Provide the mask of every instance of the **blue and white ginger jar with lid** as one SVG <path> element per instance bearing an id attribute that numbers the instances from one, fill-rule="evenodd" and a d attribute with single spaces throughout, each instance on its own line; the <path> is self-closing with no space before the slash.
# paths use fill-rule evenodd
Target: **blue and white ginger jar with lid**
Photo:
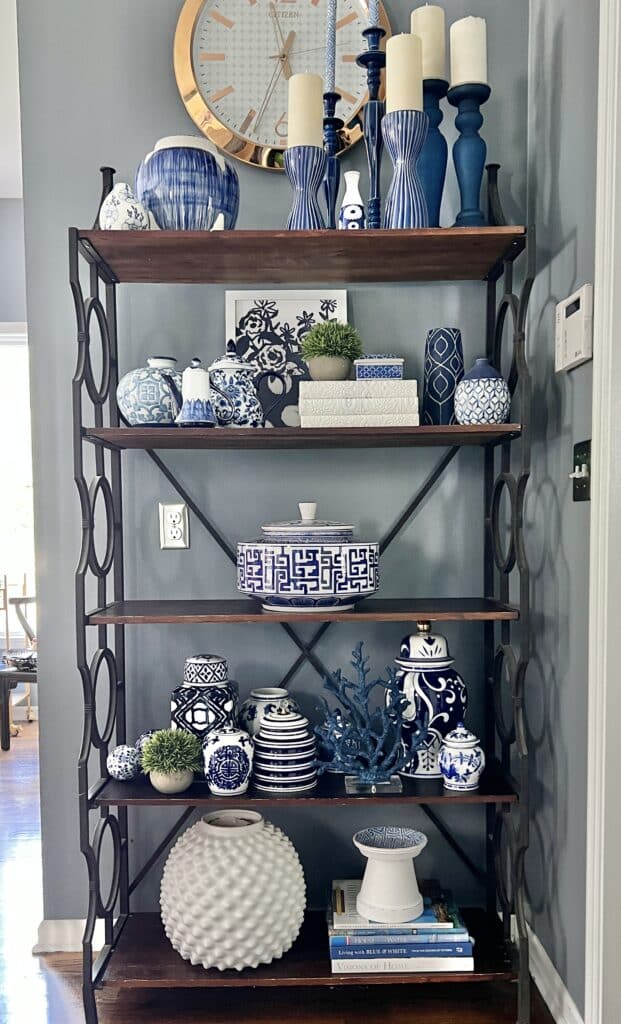
<path id="1" fill-rule="evenodd" d="M 252 770 L 254 747 L 253 739 L 245 732 L 233 726 L 226 726 L 209 733 L 203 745 L 204 771 L 210 790 L 214 795 L 235 796 L 243 794 L 247 790 Z"/>
<path id="2" fill-rule="evenodd" d="M 136 179 L 136 195 L 150 212 L 161 229 L 207 231 L 217 228 L 234 229 L 237 220 L 239 205 L 239 182 L 236 170 L 207 139 L 191 136 L 172 136 L 159 140 L 139 166 Z"/>
<path id="3" fill-rule="evenodd" d="M 155 356 L 147 358 L 147 366 L 134 369 L 123 376 L 118 384 L 116 397 L 119 410 L 124 420 L 131 426 L 173 426 L 182 406 L 182 375 L 177 369 L 177 360 L 170 356 Z"/>
<path id="4" fill-rule="evenodd" d="M 464 719 L 468 700 L 465 682 L 454 669 L 446 638 L 440 634 L 433 634 L 429 623 L 418 623 L 418 633 L 405 637 L 401 644 L 400 656 L 395 661 L 399 686 L 409 703 L 404 712 L 404 742 L 409 743 L 411 729 L 427 724 L 427 737 L 416 753 L 412 761 L 399 774 L 422 779 L 438 779 L 442 777 L 439 760 L 440 750 L 444 737 Z"/>
<path id="5" fill-rule="evenodd" d="M 440 767 L 442 774 L 445 788 L 454 791 L 470 791 L 478 788 L 483 770 L 485 766 L 485 755 L 478 738 L 460 722 L 457 727 L 446 735 L 443 741 L 440 753 Z"/>
<path id="6" fill-rule="evenodd" d="M 489 362 L 486 358 L 477 358 L 472 368 L 462 379 L 457 386 L 454 399 L 455 417 L 458 423 L 464 425 L 489 424 L 500 424 L 507 421 L 510 413 L 511 399 L 509 388 L 503 377 Z"/>

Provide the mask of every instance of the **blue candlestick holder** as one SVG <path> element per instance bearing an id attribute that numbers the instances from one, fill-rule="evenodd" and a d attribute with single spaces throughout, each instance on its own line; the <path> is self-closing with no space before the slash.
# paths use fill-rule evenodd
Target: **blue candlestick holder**
<path id="1" fill-rule="evenodd" d="M 430 227 L 439 227 L 440 211 L 447 169 L 448 147 L 446 140 L 439 130 L 439 126 L 443 119 L 443 113 L 440 107 L 440 101 L 447 95 L 449 82 L 439 79 L 424 79 L 423 84 L 423 105 L 429 119 L 429 130 L 418 161 L 418 171 L 427 202 Z"/>
<path id="2" fill-rule="evenodd" d="M 429 224 L 427 202 L 417 168 L 417 162 L 427 134 L 429 120 L 426 112 L 413 110 L 399 110 L 386 113 L 381 124 L 384 142 L 393 162 L 394 168 L 393 178 L 387 197 L 384 215 L 384 228 L 395 229 L 427 228 Z"/>
<path id="3" fill-rule="evenodd" d="M 448 95 L 449 102 L 458 109 L 455 123 L 460 135 L 453 147 L 453 159 L 459 187 L 461 202 L 461 208 L 456 220 L 456 226 L 461 227 L 485 226 L 486 219 L 480 205 L 481 187 L 487 151 L 486 144 L 479 133 L 484 120 L 479 108 L 490 98 L 491 90 L 487 84 L 477 83 L 470 83 L 449 88 Z"/>
<path id="4" fill-rule="evenodd" d="M 337 156 L 339 148 L 339 132 L 344 126 L 343 120 L 335 116 L 336 105 L 342 97 L 336 92 L 328 92 L 323 95 L 324 111 L 323 127 L 324 131 L 324 147 L 326 154 L 326 167 L 323 185 L 324 195 L 327 211 L 327 228 L 336 229 L 336 208 L 339 191 L 340 179 L 340 163 Z"/>
<path id="5" fill-rule="evenodd" d="M 381 72 L 386 62 L 385 52 L 380 48 L 382 38 L 387 34 L 379 25 L 364 29 L 362 33 L 366 40 L 368 49 L 357 57 L 357 64 L 366 69 L 369 98 L 364 109 L 363 121 L 364 125 L 364 135 L 369 171 L 370 184 L 367 211 L 367 228 L 377 229 L 381 228 L 381 188 L 380 179 L 383 142 L 381 126 L 385 111 L 385 104 L 379 97 L 381 81 Z"/>
<path id="6" fill-rule="evenodd" d="M 319 204 L 317 193 L 324 178 L 326 167 L 326 155 L 323 148 L 312 146 L 296 146 L 285 151 L 284 158 L 285 169 L 294 191 L 292 207 L 287 222 L 287 230 L 314 230 L 326 228 Z"/>

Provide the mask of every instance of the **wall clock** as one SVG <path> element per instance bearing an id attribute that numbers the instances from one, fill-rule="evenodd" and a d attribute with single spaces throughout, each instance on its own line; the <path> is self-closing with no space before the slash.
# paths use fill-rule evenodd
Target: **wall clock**
<path id="1" fill-rule="evenodd" d="M 282 169 L 282 154 L 287 142 L 287 111 L 288 79 L 293 73 L 309 71 L 324 75 L 327 0 L 185 0 L 177 26 L 174 44 L 174 66 L 177 83 L 186 109 L 198 128 L 223 151 L 247 163 L 275 170 Z M 340 149 L 348 148 L 362 136 L 360 112 L 366 98 L 366 72 L 355 64 L 355 57 L 366 45 L 361 34 L 367 23 L 368 0 L 338 0 L 336 85 L 343 98 L 336 111 L 345 122 Z M 381 23 L 389 36 L 390 27 L 382 6 Z"/>

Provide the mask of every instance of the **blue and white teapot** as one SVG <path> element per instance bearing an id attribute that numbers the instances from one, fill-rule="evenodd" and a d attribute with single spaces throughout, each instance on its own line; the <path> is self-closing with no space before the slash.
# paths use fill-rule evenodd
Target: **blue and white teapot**
<path id="1" fill-rule="evenodd" d="M 215 414 L 219 423 L 225 425 L 243 427 L 263 427 L 269 410 L 264 412 L 258 393 L 258 387 L 263 378 L 274 377 L 280 379 L 283 385 L 283 394 L 286 389 L 286 378 L 275 371 L 269 370 L 256 374 L 253 366 L 237 355 L 235 343 L 230 340 L 227 344 L 226 354 L 212 363 L 209 368 L 210 379 L 213 385 L 227 397 L 216 394 L 213 402 Z M 231 419 L 230 403 L 235 410 Z M 279 395 L 273 404 L 276 405 L 280 399 Z"/>

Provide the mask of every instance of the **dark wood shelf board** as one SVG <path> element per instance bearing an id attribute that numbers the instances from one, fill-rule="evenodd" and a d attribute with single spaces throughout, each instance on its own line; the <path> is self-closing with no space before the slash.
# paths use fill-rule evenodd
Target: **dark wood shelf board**
<path id="1" fill-rule="evenodd" d="M 217 809 L 223 807 L 239 807 L 240 801 L 249 805 L 293 805 L 301 807 L 305 804 L 312 806 L 323 805 L 336 807 L 349 806 L 353 803 L 416 804 L 442 804 L 446 807 L 451 805 L 514 803 L 518 800 L 516 791 L 504 775 L 498 761 L 491 761 L 486 768 L 478 790 L 471 792 L 453 793 L 444 789 L 441 781 L 421 781 L 403 778 L 403 793 L 397 794 L 352 796 L 345 793 L 343 777 L 327 774 L 321 777 L 316 789 L 307 793 L 276 795 L 263 793 L 252 788 L 242 797 L 215 797 L 210 794 L 206 781 L 195 782 L 188 790 L 180 794 L 164 795 L 155 790 L 146 778 L 128 783 L 109 780 L 94 799 L 97 806 L 191 806 Z"/>
<path id="2" fill-rule="evenodd" d="M 92 259 L 106 265 L 118 282 L 139 283 L 291 284 L 377 282 L 382 283 L 465 280 L 483 280 L 494 272 L 503 259 L 516 257 L 524 249 L 526 232 L 523 226 L 346 232 L 328 231 L 241 231 L 208 232 L 138 231 L 134 232 L 86 230 L 79 231 L 82 250 Z"/>
<path id="3" fill-rule="evenodd" d="M 512 980 L 516 975 L 512 952 L 503 942 L 500 924 L 495 917 L 477 909 L 464 909 L 463 913 L 466 924 L 475 939 L 475 971 L 467 973 L 395 974 L 389 973 L 337 975 L 331 974 L 325 913 L 309 911 L 301 932 L 292 949 L 280 959 L 255 969 L 222 971 L 194 966 L 180 957 L 166 938 L 159 914 L 134 914 L 128 919 L 109 964 L 102 986 L 111 989 L 206 988 L 265 988 L 276 987 L 397 985 L 429 983 L 474 982 Z"/>
<path id="4" fill-rule="evenodd" d="M 389 621 L 397 622 L 434 621 L 481 621 L 514 620 L 519 618 L 518 608 L 485 598 L 391 599 L 366 599 L 352 610 L 335 613 L 318 610 L 302 613 L 284 609 L 280 612 L 265 612 L 258 601 L 247 598 L 225 600 L 129 600 L 117 602 L 90 613 L 88 620 L 89 625 L 112 624 L 222 623 L 337 622 Z"/>
<path id="5" fill-rule="evenodd" d="M 158 449 L 203 450 L 299 450 L 401 447 L 436 447 L 496 445 L 521 436 L 520 424 L 511 423 L 502 425 L 391 427 L 373 428 L 277 428 L 269 429 L 235 428 L 120 427 L 116 428 L 89 428 L 84 432 L 87 439 L 112 448 L 150 450 Z"/>

